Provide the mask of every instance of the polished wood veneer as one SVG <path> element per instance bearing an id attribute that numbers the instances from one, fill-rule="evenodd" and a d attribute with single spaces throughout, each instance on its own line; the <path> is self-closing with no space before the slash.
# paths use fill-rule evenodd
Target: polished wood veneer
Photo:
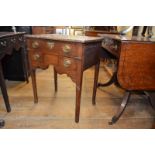
<path id="1" fill-rule="evenodd" d="M 102 47 L 106 49 L 111 53 L 116 56 L 119 60 L 118 61 L 118 72 L 117 77 L 118 81 L 122 88 L 123 88 L 127 90 L 155 90 L 155 43 L 155 39 L 140 37 L 130 37 L 115 35 L 102 35 L 103 37 Z"/>

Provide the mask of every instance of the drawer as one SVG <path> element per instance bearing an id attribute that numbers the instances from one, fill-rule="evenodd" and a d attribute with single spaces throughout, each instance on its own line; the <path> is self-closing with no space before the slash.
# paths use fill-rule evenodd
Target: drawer
<path id="1" fill-rule="evenodd" d="M 78 43 L 60 43 L 59 45 L 60 51 L 60 55 L 66 56 L 69 57 L 75 57 L 79 59 L 83 58 L 82 57 L 82 50 L 83 52 L 82 48 L 82 44 Z"/>
<path id="2" fill-rule="evenodd" d="M 76 57 L 81 58 L 82 56 L 82 44 L 78 43 L 68 43 L 57 41 L 46 40 L 36 39 L 28 39 L 27 44 L 28 42 L 28 47 L 31 49 L 43 52 L 45 54 L 49 54 L 49 55 L 51 54 L 67 56 L 72 57 Z"/>
<path id="3" fill-rule="evenodd" d="M 41 52 L 35 52 L 29 51 L 28 55 L 29 57 L 29 62 L 31 65 L 31 66 L 35 67 L 39 67 L 43 64 L 44 60 L 43 55 Z"/>
<path id="4" fill-rule="evenodd" d="M 59 60 L 59 56 L 52 54 L 54 55 L 44 54 L 41 52 L 33 50 L 30 50 L 29 53 L 29 58 L 31 65 L 35 67 L 43 65 L 50 65 L 48 64 L 54 65 L 58 65 Z"/>
<path id="5" fill-rule="evenodd" d="M 59 60 L 59 65 L 66 73 L 69 72 L 73 72 L 77 71 L 78 65 L 78 64 L 81 62 L 72 58 L 66 57 L 61 57 L 60 55 Z"/>

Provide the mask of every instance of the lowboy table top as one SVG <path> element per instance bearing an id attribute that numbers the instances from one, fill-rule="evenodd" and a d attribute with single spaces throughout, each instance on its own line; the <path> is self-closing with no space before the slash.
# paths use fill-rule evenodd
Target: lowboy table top
<path id="1" fill-rule="evenodd" d="M 102 40 L 102 37 L 96 37 L 80 36 L 67 35 L 57 34 L 40 34 L 42 35 L 38 34 L 40 35 L 26 35 L 27 38 L 43 39 L 49 39 L 57 41 L 62 41 L 77 42 L 83 43 L 92 42 L 97 42 Z"/>

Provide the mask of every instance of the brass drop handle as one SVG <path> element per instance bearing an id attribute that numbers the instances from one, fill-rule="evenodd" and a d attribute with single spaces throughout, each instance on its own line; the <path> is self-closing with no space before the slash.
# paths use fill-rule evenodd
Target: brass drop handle
<path id="1" fill-rule="evenodd" d="M 36 41 L 35 40 L 32 44 L 32 48 L 33 48 L 35 49 L 39 47 L 39 43 Z"/>
<path id="2" fill-rule="evenodd" d="M 38 61 L 40 59 L 40 55 L 38 54 L 34 54 L 33 57 L 35 61 Z"/>
<path id="3" fill-rule="evenodd" d="M 63 49 L 64 54 L 69 54 L 71 51 L 71 47 L 69 45 L 65 45 L 64 44 Z"/>
<path id="4" fill-rule="evenodd" d="M 49 49 L 50 49 L 54 48 L 55 44 L 54 42 L 48 42 L 47 45 Z"/>
<path id="5" fill-rule="evenodd" d="M 69 67 L 71 64 L 71 60 L 67 59 L 65 59 L 64 62 L 64 67 Z"/>

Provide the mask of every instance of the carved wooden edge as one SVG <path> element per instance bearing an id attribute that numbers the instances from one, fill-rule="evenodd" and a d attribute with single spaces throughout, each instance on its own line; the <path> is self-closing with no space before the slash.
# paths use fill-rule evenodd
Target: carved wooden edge
<path id="1" fill-rule="evenodd" d="M 76 62 L 76 67 L 78 68 L 74 71 L 68 71 L 64 70 L 64 68 L 60 65 L 52 65 L 50 66 L 54 66 L 55 69 L 58 74 L 65 74 L 69 77 L 70 77 L 73 82 L 77 85 L 79 85 L 79 83 L 78 78 L 79 80 L 78 76 L 79 77 L 81 72 L 83 72 L 82 66 L 83 65 L 78 62 Z M 32 65 L 30 61 L 29 60 L 30 70 L 42 69 L 44 70 L 48 68 L 49 68 L 50 65 L 43 65 L 45 64 L 36 65 L 35 67 L 33 66 Z M 76 60 L 74 61 L 78 61 L 80 60 Z"/>
<path id="2" fill-rule="evenodd" d="M 11 55 L 13 51 L 12 49 L 14 49 L 18 51 L 20 48 L 25 48 L 25 39 L 23 34 L 21 34 L 19 35 L 7 37 L 3 39 L 0 39 L 0 59 L 1 59 L 6 55 Z"/>

